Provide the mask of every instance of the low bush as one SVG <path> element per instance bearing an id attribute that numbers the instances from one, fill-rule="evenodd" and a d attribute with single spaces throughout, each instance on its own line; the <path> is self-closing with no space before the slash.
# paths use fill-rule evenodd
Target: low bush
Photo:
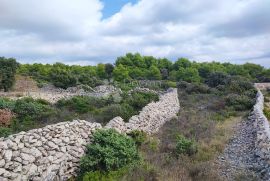
<path id="1" fill-rule="evenodd" d="M 8 109 L 12 110 L 14 108 L 15 104 L 15 102 L 10 100 L 9 99 L 0 97 L 0 109 Z"/>
<path id="2" fill-rule="evenodd" d="M 57 103 L 57 107 L 62 108 L 60 107 L 65 107 L 69 109 L 78 113 L 85 113 L 90 112 L 98 108 L 101 108 L 111 103 L 112 101 L 113 100 L 100 98 L 85 96 L 75 96 L 70 99 L 67 100 L 63 99 L 58 101 Z"/>
<path id="3" fill-rule="evenodd" d="M 159 99 L 157 94 L 148 92 L 134 92 L 130 95 L 124 95 L 123 99 L 123 103 L 129 104 L 131 106 L 136 110 L 140 110 L 149 103 L 153 101 L 158 101 L 158 99 Z"/>
<path id="4" fill-rule="evenodd" d="M 139 130 L 135 130 L 133 131 L 132 131 L 129 133 L 128 134 L 135 142 L 137 146 L 140 146 L 146 141 L 147 135 L 145 132 Z"/>
<path id="5" fill-rule="evenodd" d="M 13 131 L 9 128 L 4 127 L 0 127 L 0 137 L 5 137 L 9 136 L 12 132 Z"/>
<path id="6" fill-rule="evenodd" d="M 196 93 L 206 94 L 210 93 L 211 90 L 210 89 L 207 85 L 198 83 L 190 83 L 182 81 L 180 81 L 177 86 L 177 87 L 181 89 L 179 90 L 184 90 L 185 92 L 189 94 Z"/>
<path id="7" fill-rule="evenodd" d="M 234 76 L 235 77 L 232 77 L 227 86 L 229 90 L 229 91 L 240 94 L 240 93 L 244 93 L 246 91 L 255 90 L 253 84 L 249 81 L 243 78 Z"/>
<path id="8" fill-rule="evenodd" d="M 185 154 L 192 155 L 196 153 L 197 151 L 197 147 L 196 143 L 192 140 L 186 138 L 182 135 L 178 135 L 177 138 L 176 149 L 176 153 L 179 154 Z"/>
<path id="9" fill-rule="evenodd" d="M 15 103 L 15 105 L 13 111 L 15 114 L 16 112 L 16 117 L 20 119 L 26 118 L 26 117 L 31 119 L 34 120 L 39 120 L 43 118 L 51 115 L 54 114 L 54 111 L 52 107 L 46 102 L 39 100 L 37 101 L 31 98 L 21 98 L 23 99 L 18 99 Z"/>
<path id="10" fill-rule="evenodd" d="M 82 180 L 85 181 L 114 181 L 118 180 L 126 173 L 126 169 L 121 169 L 117 171 L 104 172 L 98 171 L 94 171 L 88 172 L 85 174 L 84 175 Z"/>
<path id="11" fill-rule="evenodd" d="M 255 103 L 255 99 L 253 98 L 251 98 L 245 95 L 231 94 L 230 94 L 225 98 L 226 104 L 226 106 L 230 106 L 234 108 L 234 110 L 238 111 L 242 111 L 251 109 Z"/>
<path id="12" fill-rule="evenodd" d="M 263 112 L 264 112 L 264 115 L 268 118 L 266 119 L 270 120 L 270 109 L 269 108 L 265 108 Z"/>
<path id="13" fill-rule="evenodd" d="M 38 124 L 38 122 L 32 118 L 28 116 L 29 117 L 26 117 L 18 119 L 17 118 L 12 120 L 11 127 L 11 128 L 13 132 L 28 131 L 28 130 L 36 128 L 36 127 Z"/>
<path id="14" fill-rule="evenodd" d="M 107 130 L 100 130 L 96 131 L 93 135 L 93 139 L 91 144 L 87 145 L 86 155 L 81 159 L 80 166 L 80 170 L 82 174 L 87 172 L 96 171 L 106 172 L 115 171 L 128 166 L 136 164 L 140 161 L 140 157 L 137 150 L 135 142 L 130 138 L 117 132 L 112 129 Z"/>

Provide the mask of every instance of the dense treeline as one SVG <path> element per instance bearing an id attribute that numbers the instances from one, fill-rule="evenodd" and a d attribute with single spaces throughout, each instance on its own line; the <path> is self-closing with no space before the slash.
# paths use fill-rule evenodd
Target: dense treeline
<path id="1" fill-rule="evenodd" d="M 209 62 L 197 63 L 199 62 L 193 62 L 185 58 L 181 58 L 174 62 L 171 61 L 165 58 L 157 58 L 150 56 L 142 56 L 138 53 L 134 54 L 129 53 L 124 56 L 118 57 L 114 65 L 112 64 L 99 64 L 96 66 L 81 66 L 77 65 L 69 66 L 61 63 L 49 64 L 23 64 L 19 66 L 17 73 L 30 76 L 36 80 L 40 86 L 47 82 L 53 83 L 56 87 L 67 88 L 81 84 L 88 85 L 93 87 L 102 84 L 102 80 L 107 79 L 112 79 L 120 82 L 132 80 L 168 80 L 177 82 L 179 81 L 183 81 L 195 83 L 204 83 L 211 76 L 217 72 L 232 76 L 242 76 L 253 82 L 270 82 L 270 69 L 267 69 L 259 65 L 248 63 L 241 65 L 237 65 L 229 63 Z M 2 57 L 0 60 L 0 88 L 8 92 L 14 83 L 14 77 L 18 64 L 15 59 L 7 59 Z"/>
<path id="2" fill-rule="evenodd" d="M 138 79 L 151 79 L 158 80 L 162 79 L 164 80 L 181 81 L 179 80 L 190 82 L 204 82 L 212 73 L 216 72 L 220 72 L 229 75 L 235 76 L 237 75 L 242 76 L 254 81 L 270 81 L 270 69 L 266 69 L 259 65 L 248 63 L 241 65 L 229 64 L 231 63 L 206 62 L 202 63 L 192 62 L 185 58 L 180 58 L 174 63 L 169 60 L 165 58 L 157 59 L 151 56 L 142 56 L 139 54 L 129 54 L 131 53 L 125 55 L 127 56 L 117 58 L 116 63 L 116 67 L 113 74 L 117 80 L 119 72 L 122 72 L 122 76 L 119 77 Z"/>
<path id="3" fill-rule="evenodd" d="M 56 63 L 52 65 L 48 64 L 45 65 L 41 64 L 25 64 L 21 65 L 18 71 L 19 74 L 31 76 L 41 85 L 46 82 L 51 82 L 57 87 L 66 88 L 78 85 L 79 84 L 83 84 L 91 86 L 96 86 L 101 84 L 101 80 L 105 79 L 110 78 L 114 67 L 112 64 L 99 64 L 96 66 L 82 66 L 76 65 L 70 66 L 60 63 Z"/>
<path id="4" fill-rule="evenodd" d="M 81 84 L 86 84 L 90 86 L 95 86 L 101 84 L 101 80 L 113 78 L 116 81 L 126 81 L 134 79 L 139 80 L 165 80 L 176 81 L 199 82 L 204 83 L 213 73 L 218 72 L 228 75 L 235 76 L 241 76 L 255 82 L 265 82 L 270 81 L 270 69 L 267 69 L 259 65 L 248 63 L 241 65 L 237 65 L 228 63 L 208 62 L 200 63 L 191 61 L 185 58 L 181 58 L 174 62 L 171 61 L 165 58 L 157 58 L 150 56 L 142 56 L 138 53 L 134 54 L 129 53 L 124 56 L 117 58 L 115 65 L 109 64 L 99 64 L 96 66 L 82 66 L 76 65 L 70 66 L 58 63 L 52 65 L 34 64 L 33 65 L 27 64 L 21 65 L 18 71 L 18 73 L 34 77 L 39 83 L 50 82 L 58 87 L 65 88 Z"/>

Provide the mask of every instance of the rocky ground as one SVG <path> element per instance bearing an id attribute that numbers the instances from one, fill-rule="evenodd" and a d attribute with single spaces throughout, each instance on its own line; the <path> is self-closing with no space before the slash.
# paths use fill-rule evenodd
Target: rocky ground
<path id="1" fill-rule="evenodd" d="M 269 177 L 266 175 L 270 173 L 269 172 L 268 165 L 262 161 L 258 159 L 256 155 L 255 144 L 255 137 L 253 124 L 253 120 L 249 119 L 245 119 L 236 125 L 235 130 L 235 135 L 233 135 L 231 139 L 227 145 L 222 155 L 217 158 L 217 164 L 220 176 L 226 180 L 232 181 L 235 180 L 269 180 Z"/>

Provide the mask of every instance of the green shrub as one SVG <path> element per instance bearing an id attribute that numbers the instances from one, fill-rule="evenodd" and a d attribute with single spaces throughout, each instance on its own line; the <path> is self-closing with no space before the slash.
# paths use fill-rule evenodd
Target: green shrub
<path id="1" fill-rule="evenodd" d="M 111 171 L 115 171 L 133 164 L 137 163 L 140 159 L 136 146 L 135 142 L 130 138 L 117 132 L 112 129 L 107 130 L 100 130 L 96 131 L 93 135 L 93 139 L 91 144 L 87 145 L 86 155 L 81 159 L 80 166 L 81 173 L 92 171 L 103 171 L 107 172 Z"/>
<path id="2" fill-rule="evenodd" d="M 134 130 L 129 133 L 128 134 L 135 142 L 137 146 L 141 146 L 143 142 L 144 143 L 146 141 L 147 135 L 145 132 L 138 130 Z"/>
<path id="3" fill-rule="evenodd" d="M 210 89 L 207 85 L 198 83 L 189 83 L 184 81 L 180 81 L 177 85 L 178 88 L 180 88 L 180 90 L 183 90 L 189 94 L 196 93 L 206 94 L 210 93 Z"/>
<path id="4" fill-rule="evenodd" d="M 130 105 L 136 110 L 140 110 L 149 103 L 153 101 L 158 101 L 158 99 L 159 99 L 157 94 L 148 92 L 135 92 L 130 95 L 124 95 L 123 102 Z"/>
<path id="5" fill-rule="evenodd" d="M 121 104 L 120 109 L 120 111 L 119 116 L 123 118 L 125 120 L 123 121 L 128 121 L 129 119 L 129 118 L 138 113 L 138 111 L 137 113 L 135 109 L 134 111 L 134 109 L 130 104 L 124 103 L 125 104 Z"/>
<path id="6" fill-rule="evenodd" d="M 211 73 L 205 81 L 206 84 L 210 87 L 217 87 L 219 85 L 223 85 L 227 84 L 227 83 L 229 80 L 229 76 L 222 72 L 214 72 L 212 73 Z"/>
<path id="7" fill-rule="evenodd" d="M 134 108 L 129 105 L 129 104 L 123 103 L 125 104 L 112 104 L 103 108 L 101 108 L 97 114 L 97 111 L 95 117 L 97 121 L 105 123 L 117 116 L 119 116 L 125 120 L 123 121 L 128 121 L 130 117 L 137 113 L 134 109 Z"/>
<path id="8" fill-rule="evenodd" d="M 168 81 L 165 83 L 169 86 L 168 87 L 176 88 L 177 87 L 177 83 L 172 81 Z"/>
<path id="9" fill-rule="evenodd" d="M 47 102 L 37 101 L 31 98 L 24 98 L 22 99 L 18 99 L 16 102 L 13 110 L 16 114 L 16 115 L 19 119 L 27 117 L 33 119 L 41 119 L 43 118 L 51 115 L 54 114 L 53 108 L 49 105 L 48 106 Z"/>
<path id="10" fill-rule="evenodd" d="M 255 100 L 247 96 L 243 95 L 234 94 L 230 94 L 226 97 L 225 102 L 226 100 L 226 106 L 231 106 L 237 111 L 241 111 L 248 110 L 252 108 L 255 102 Z"/>
<path id="11" fill-rule="evenodd" d="M 101 108 L 111 103 L 113 101 L 110 99 L 106 99 L 93 97 L 87 96 L 75 96 L 70 99 L 67 100 L 63 99 L 58 101 L 57 103 L 57 107 L 61 108 L 62 107 L 66 107 L 69 109 L 78 113 L 85 113 L 93 111 L 98 108 Z"/>
<path id="12" fill-rule="evenodd" d="M 16 71 L 19 66 L 19 62 L 18 64 L 15 59 L 11 58 L 0 57 L 0 90 L 3 89 L 4 89 L 5 92 L 9 91 L 11 89 L 15 82 L 15 77 Z"/>
<path id="13" fill-rule="evenodd" d="M 107 123 L 110 120 L 117 116 L 120 116 L 121 109 L 121 105 L 117 104 L 113 104 L 111 105 L 110 105 L 100 109 L 101 110 L 97 113 L 96 111 L 95 119 L 99 122 Z"/>
<path id="14" fill-rule="evenodd" d="M 82 180 L 85 181 L 113 181 L 116 179 L 114 178 L 110 175 L 99 171 L 95 171 L 93 172 L 88 172 L 84 175 Z"/>
<path id="15" fill-rule="evenodd" d="M 197 147 L 196 143 L 192 140 L 186 138 L 182 135 L 179 135 L 178 137 L 177 135 L 176 151 L 177 154 L 186 154 L 191 155 L 196 153 L 197 151 Z"/>
<path id="16" fill-rule="evenodd" d="M 6 137 L 10 135 L 11 133 L 12 135 L 12 130 L 9 128 L 4 127 L 0 127 L 0 137 Z"/>
<path id="17" fill-rule="evenodd" d="M 37 123 L 38 122 L 34 122 L 37 121 L 32 119 L 34 118 L 27 116 L 26 117 L 18 119 L 13 119 L 11 125 L 11 127 L 14 132 L 27 131 L 36 127 Z"/>
<path id="18" fill-rule="evenodd" d="M 268 118 L 266 119 L 270 120 L 270 109 L 269 108 L 265 108 L 264 111 L 264 115 Z"/>
<path id="19" fill-rule="evenodd" d="M 12 110 L 13 109 L 15 105 L 15 101 L 12 101 L 6 98 L 4 98 L 0 97 L 0 109 L 8 109 Z"/>
<path id="20" fill-rule="evenodd" d="M 127 170 L 128 169 L 121 169 L 117 171 L 104 172 L 98 171 L 94 171 L 88 172 L 85 174 L 84 175 L 82 180 L 85 181 L 114 181 L 119 180 L 119 178 L 123 176 Z"/>
<path id="21" fill-rule="evenodd" d="M 236 76 L 232 77 L 227 86 L 230 92 L 236 93 L 239 94 L 246 92 L 244 91 L 249 91 L 251 90 L 256 91 L 252 83 L 251 82 L 240 77 L 234 77 Z"/>
<path id="22" fill-rule="evenodd" d="M 65 89 L 67 89 L 69 87 L 75 86 L 77 84 L 77 80 L 75 75 L 71 74 L 71 72 L 63 70 L 64 69 L 58 69 L 57 72 L 51 72 L 50 79 L 55 86 L 58 87 Z"/>

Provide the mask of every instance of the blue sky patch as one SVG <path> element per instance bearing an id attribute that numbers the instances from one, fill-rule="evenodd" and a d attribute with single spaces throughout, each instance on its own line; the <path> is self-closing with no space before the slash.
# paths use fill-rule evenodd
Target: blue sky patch
<path id="1" fill-rule="evenodd" d="M 102 0 L 102 1 L 104 4 L 104 8 L 102 14 L 103 12 L 103 19 L 109 18 L 111 16 L 120 11 L 121 8 L 126 4 L 130 2 L 130 3 L 134 4 L 139 0 Z"/>

